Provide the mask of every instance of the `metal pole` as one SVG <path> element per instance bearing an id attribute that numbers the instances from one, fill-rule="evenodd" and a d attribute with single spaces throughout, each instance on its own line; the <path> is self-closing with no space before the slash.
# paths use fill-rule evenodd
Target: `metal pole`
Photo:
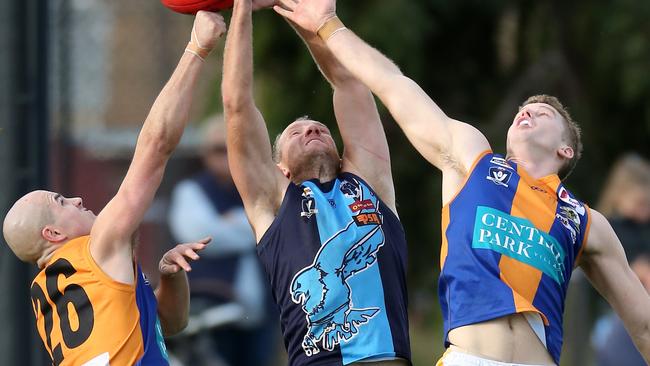
<path id="1" fill-rule="evenodd" d="M 0 41 L 7 52 L 0 53 L 0 80 L 5 87 L 0 90 L 0 113 L 3 123 L 0 133 L 0 161 L 2 174 L 0 178 L 0 212 L 4 215 L 17 198 L 31 190 L 47 186 L 48 116 L 47 83 L 47 36 L 48 14 L 47 0 L 0 1 Z M 35 267 L 18 261 L 3 241 L 0 250 L 0 306 L 0 322 L 4 330 L 0 334 L 0 365 L 44 365 L 43 347 L 36 331 L 29 291 L 30 282 L 35 272 Z"/>

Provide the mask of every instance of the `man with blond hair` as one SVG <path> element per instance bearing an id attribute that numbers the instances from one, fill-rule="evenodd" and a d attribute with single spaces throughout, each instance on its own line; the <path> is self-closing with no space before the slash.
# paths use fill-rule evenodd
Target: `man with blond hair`
<path id="1" fill-rule="evenodd" d="M 386 106 L 419 153 L 443 173 L 442 238 L 439 289 L 447 351 L 439 365 L 532 365 L 559 365 L 562 345 L 564 301 L 573 267 L 580 266 L 592 282 L 620 316 L 646 361 L 650 361 L 650 298 L 628 265 L 621 245 L 610 225 L 602 215 L 576 199 L 561 182 L 575 165 L 581 154 L 580 131 L 557 98 L 544 95 L 534 96 L 525 101 L 514 116 L 508 131 L 506 156 L 494 154 L 484 135 L 471 125 L 448 117 L 414 81 L 404 76 L 390 60 L 347 29 L 336 15 L 336 0 L 281 0 L 274 10 L 308 31 L 317 32 L 328 48 L 347 69 L 370 88 Z"/>
<path id="2" fill-rule="evenodd" d="M 189 302 L 187 279 L 184 272 L 192 269 L 187 261 L 199 259 L 195 252 L 203 249 L 209 241 L 209 237 L 195 243 L 181 244 L 166 253 L 160 262 L 161 281 L 155 294 L 134 259 L 135 234 L 161 182 L 167 161 L 178 143 L 187 122 L 194 89 L 205 57 L 226 29 L 223 18 L 215 13 L 200 12 L 196 16 L 190 42 L 171 78 L 156 100 L 141 130 L 131 165 L 116 195 L 97 216 L 85 207 L 81 198 L 67 198 L 57 193 L 41 190 L 30 192 L 18 200 L 6 215 L 3 225 L 4 238 L 15 255 L 23 261 L 37 265 L 40 270 L 32 284 L 31 295 L 38 331 L 54 365 L 168 365 L 163 335 L 170 335 L 181 331 L 187 323 Z"/>

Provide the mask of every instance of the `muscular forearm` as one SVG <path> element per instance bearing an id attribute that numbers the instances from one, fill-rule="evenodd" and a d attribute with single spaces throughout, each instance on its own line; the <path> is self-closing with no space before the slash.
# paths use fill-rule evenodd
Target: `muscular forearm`
<path id="1" fill-rule="evenodd" d="M 263 118 L 255 103 L 253 95 L 252 5 L 250 0 L 236 0 L 225 47 L 222 86 L 223 105 L 227 129 L 227 137 L 228 159 L 233 179 L 244 201 L 246 207 L 250 207 L 252 201 L 256 201 L 261 197 L 268 196 L 268 190 L 275 191 L 275 173 L 277 169 L 272 160 L 272 151 L 266 126 Z"/>
<path id="2" fill-rule="evenodd" d="M 630 330 L 630 334 L 633 341 L 640 353 L 643 357 L 646 363 L 650 365 L 650 318 L 640 325 L 638 326 L 632 324 L 626 325 Z"/>
<path id="3" fill-rule="evenodd" d="M 189 289 L 187 277 L 184 271 L 176 272 L 178 273 L 162 275 L 160 279 L 160 283 L 155 293 L 158 303 L 158 312 L 164 336 L 169 336 L 177 333 L 183 330 L 186 326 L 188 322 L 189 312 Z"/>
<path id="4" fill-rule="evenodd" d="M 387 93 L 394 89 L 394 79 L 403 77 L 402 73 L 396 65 L 389 59 L 377 50 L 370 46 L 349 30 L 344 30 L 329 38 L 326 43 L 328 47 L 337 58 L 343 66 L 372 90 L 380 99 L 388 96 Z"/>
<path id="5" fill-rule="evenodd" d="M 226 114 L 236 113 L 242 110 L 254 107 L 253 90 L 253 61 L 252 38 L 252 6 L 250 0 L 235 1 L 231 22 L 230 29 L 225 45 L 223 70 L 222 91 L 224 107 Z"/>
<path id="6" fill-rule="evenodd" d="M 315 34 L 302 28 L 287 20 L 287 21 L 306 44 L 313 58 L 323 75 L 334 88 L 341 87 L 351 83 L 359 84 L 363 85 L 347 70 L 330 50 L 322 39 Z"/>
<path id="7" fill-rule="evenodd" d="M 203 62 L 196 56 L 185 52 L 171 77 L 155 101 L 144 124 L 138 140 L 138 147 L 147 146 L 154 146 L 158 152 L 169 156 L 182 136 L 183 130 L 189 119 L 189 114 L 194 91 Z"/>

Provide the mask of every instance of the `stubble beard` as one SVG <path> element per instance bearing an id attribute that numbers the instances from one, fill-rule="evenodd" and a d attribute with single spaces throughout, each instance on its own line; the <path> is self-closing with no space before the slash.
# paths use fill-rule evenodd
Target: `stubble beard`
<path id="1" fill-rule="evenodd" d="M 317 179 L 322 183 L 333 180 L 338 174 L 340 170 L 340 159 L 338 155 L 333 153 L 330 151 L 319 151 L 309 154 L 304 154 L 298 159 L 294 160 L 294 164 L 290 165 L 291 181 L 296 184 L 300 184 L 306 180 Z"/>

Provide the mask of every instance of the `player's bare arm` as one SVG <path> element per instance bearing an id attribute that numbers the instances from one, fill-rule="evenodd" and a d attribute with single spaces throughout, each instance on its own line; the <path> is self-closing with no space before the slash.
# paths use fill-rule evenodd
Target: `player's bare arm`
<path id="1" fill-rule="evenodd" d="M 271 146 L 265 122 L 255 103 L 253 95 L 252 7 L 252 0 L 235 0 L 229 33 L 226 41 L 223 70 L 222 91 L 225 117 L 227 126 L 227 144 L 230 169 L 236 186 L 242 198 L 244 206 L 258 241 L 272 222 L 279 207 L 285 190 L 289 182 L 272 160 Z"/>
<path id="2" fill-rule="evenodd" d="M 483 135 L 471 125 L 455 120 L 447 116 L 415 82 L 404 75 L 392 61 L 375 49 L 371 47 L 340 23 L 338 25 L 331 23 L 336 14 L 336 0 L 302 0 L 296 3 L 291 1 L 287 1 L 288 10 L 278 6 L 273 9 L 304 28 L 314 32 L 320 30 L 320 35 L 325 38 L 327 46 L 345 67 L 371 89 L 386 106 L 414 146 L 427 160 L 447 175 L 457 175 L 464 178 L 479 153 L 490 148 L 489 144 Z"/>
<path id="3" fill-rule="evenodd" d="M 158 313 L 164 336 L 171 336 L 181 331 L 187 326 L 188 320 L 190 300 L 188 280 L 186 273 L 191 271 L 191 267 L 190 262 L 200 258 L 197 253 L 204 249 L 212 239 L 208 237 L 193 243 L 189 243 L 179 244 L 164 254 L 159 263 L 159 271 L 161 275 L 159 285 L 155 291 L 156 298 L 158 303 Z"/>
<path id="4" fill-rule="evenodd" d="M 368 88 L 349 72 L 336 58 L 317 34 L 306 30 L 288 21 L 305 42 L 323 75 L 330 83 L 333 89 L 333 98 L 334 110 L 345 148 L 342 160 L 342 171 L 347 171 L 358 175 L 365 179 L 377 192 L 382 200 L 395 212 L 395 195 L 391 171 L 389 150 L 385 135 L 373 96 Z"/>
<path id="5" fill-rule="evenodd" d="M 116 195 L 100 213 L 91 231 L 91 252 L 95 260 L 108 275 L 117 280 L 127 283 L 133 283 L 132 236 L 137 229 L 161 182 L 167 161 L 178 143 L 188 119 L 195 84 L 204 61 L 196 54 L 185 52 L 171 77 L 155 101 L 139 135 L 133 159 L 126 175 Z M 217 40 L 226 30 L 222 16 L 215 13 L 199 12 L 196 17 L 192 33 L 192 42 L 201 46 L 206 52 L 214 46 Z"/>
<path id="6" fill-rule="evenodd" d="M 603 215 L 594 210 L 590 210 L 592 221 L 588 239 L 581 261 L 580 265 L 593 285 L 607 300 L 622 320 L 636 346 L 646 361 L 650 363 L 650 303 L 650 297 L 638 278 L 629 266 L 622 246 L 614 231 Z"/>

